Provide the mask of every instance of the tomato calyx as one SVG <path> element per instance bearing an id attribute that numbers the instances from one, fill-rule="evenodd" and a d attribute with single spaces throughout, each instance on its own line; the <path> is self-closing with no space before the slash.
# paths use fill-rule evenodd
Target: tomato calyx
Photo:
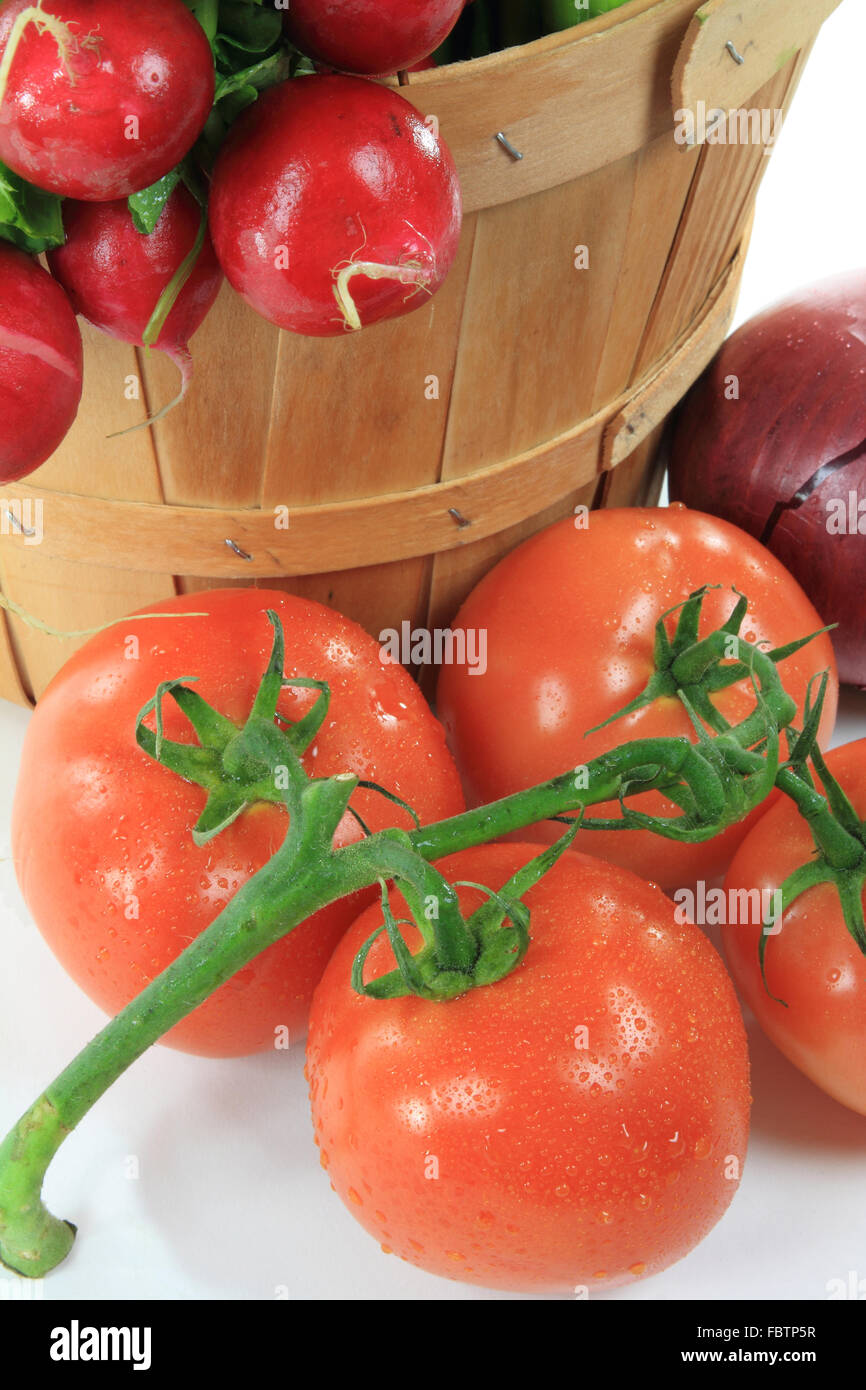
<path id="1" fill-rule="evenodd" d="M 686 760 L 674 765 L 668 756 L 657 766 L 635 768 L 619 789 L 620 818 L 584 817 L 585 828 L 610 830 L 645 829 L 667 836 L 676 822 L 676 839 L 692 843 L 708 838 L 705 827 L 715 821 L 717 834 L 724 826 L 742 819 L 768 796 L 780 768 L 780 734 L 790 726 L 798 705 L 782 686 L 777 664 L 820 634 L 815 633 L 767 653 L 740 635 L 740 628 L 748 610 L 748 599 L 734 590 L 738 598 L 727 622 L 701 639 L 698 635 L 703 601 L 712 586 L 704 586 L 660 616 L 655 629 L 655 672 L 642 693 L 596 728 L 601 728 L 663 697 L 680 699 L 696 734 L 697 744 L 686 743 Z M 736 726 L 731 724 L 712 701 L 712 694 L 744 679 L 751 680 L 755 701 L 754 710 Z M 645 815 L 625 805 L 627 796 L 648 789 L 659 790 L 684 811 L 684 817 L 673 820 Z M 673 636 L 669 637 L 665 622 L 673 613 L 680 613 Z"/>
<path id="2" fill-rule="evenodd" d="M 736 602 L 729 617 L 721 627 L 702 639 L 699 635 L 700 616 L 705 595 L 719 585 L 705 585 L 691 594 L 688 599 L 663 612 L 655 626 L 654 649 L 654 670 L 644 690 L 625 706 L 589 732 L 595 732 L 661 698 L 681 698 L 716 733 L 728 732 L 731 727 L 713 703 L 711 696 L 746 679 L 754 680 L 757 671 L 769 677 L 770 668 L 795 653 L 829 628 L 825 628 L 766 653 L 739 635 L 748 610 L 748 599 L 734 588 Z M 789 723 L 796 709 L 796 705 L 776 681 L 778 689 L 773 699 L 774 712 L 780 728 Z M 755 719 L 741 729 L 740 744 L 747 747 L 743 734 L 750 728 L 756 728 L 756 737 L 760 735 L 759 722 Z M 679 613 L 672 636 L 668 633 L 666 620 Z"/>
<path id="3" fill-rule="evenodd" d="M 208 799 L 192 833 L 195 844 L 202 846 L 233 822 L 249 806 L 257 802 L 284 803 L 282 784 L 298 778 L 300 759 L 320 729 L 329 709 L 330 691 L 327 682 L 300 677 L 284 677 L 285 646 L 283 628 L 275 612 L 266 611 L 274 631 L 271 656 L 246 723 L 240 729 L 189 687 L 198 678 L 182 677 L 162 683 L 137 716 L 135 735 L 138 745 L 155 761 L 207 791 Z M 316 689 L 319 693 L 311 709 L 300 720 L 279 729 L 277 703 L 284 686 Z M 188 720 L 199 740 L 198 744 L 167 740 L 164 735 L 163 703 L 170 696 Z M 253 736 L 260 730 L 268 730 L 267 746 L 271 757 L 263 759 Z M 155 713 L 155 731 L 144 722 L 150 713 Z"/>
<path id="4" fill-rule="evenodd" d="M 866 956 L 866 921 L 864 917 L 863 898 L 866 887 L 866 821 L 862 820 L 841 785 L 830 771 L 816 742 L 816 737 L 827 684 L 826 672 L 813 701 L 810 689 L 807 695 L 804 728 L 798 736 L 788 728 L 789 757 L 778 778 L 778 786 L 793 800 L 808 826 L 816 847 L 815 857 L 792 872 L 779 887 L 781 898 L 771 918 L 764 919 L 759 940 L 759 956 L 762 980 L 768 994 L 773 1001 L 787 1008 L 786 1001 L 772 994 L 766 976 L 766 959 L 769 939 L 783 929 L 785 913 L 808 889 L 827 884 L 835 888 L 846 928 L 862 954 Z M 809 766 L 810 761 L 823 793 L 819 792 Z"/>
<path id="5" fill-rule="evenodd" d="M 559 840 L 528 862 L 498 891 L 473 882 L 450 883 L 438 870 L 418 855 L 409 836 L 400 831 L 385 832 L 390 842 L 381 866 L 399 883 L 412 918 L 396 920 L 391 908 L 385 876 L 379 878 L 383 921 L 362 946 L 353 962 L 352 985 L 357 993 L 376 999 L 391 999 L 412 994 L 430 1000 L 442 1001 L 455 998 L 474 988 L 494 984 L 512 972 L 522 962 L 530 945 L 530 913 L 522 898 L 549 871 L 574 839 L 581 823 L 578 818 Z M 371 947 L 381 934 L 386 931 L 398 968 L 369 982 L 364 982 L 364 969 Z M 485 894 L 487 900 L 468 917 L 462 915 L 456 890 L 459 886 L 473 888 Z M 413 955 L 399 930 L 401 925 L 415 925 L 423 938 L 422 948 Z"/>

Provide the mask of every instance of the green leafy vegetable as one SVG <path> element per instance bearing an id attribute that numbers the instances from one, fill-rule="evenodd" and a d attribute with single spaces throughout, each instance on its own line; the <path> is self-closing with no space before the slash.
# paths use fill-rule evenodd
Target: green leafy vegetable
<path id="1" fill-rule="evenodd" d="M 181 179 L 181 169 L 179 165 L 148 188 L 128 197 L 128 205 L 136 231 L 148 235 L 154 231 L 167 201 Z"/>
<path id="2" fill-rule="evenodd" d="M 63 244 L 65 239 L 61 213 L 62 198 L 38 189 L 24 180 L 0 162 L 0 238 L 10 241 L 22 249 L 37 254 Z"/>

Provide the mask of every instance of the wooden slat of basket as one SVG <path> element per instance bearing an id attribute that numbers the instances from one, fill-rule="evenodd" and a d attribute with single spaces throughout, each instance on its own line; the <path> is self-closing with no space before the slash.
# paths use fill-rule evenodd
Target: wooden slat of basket
<path id="1" fill-rule="evenodd" d="M 615 289 L 607 337 L 598 372 L 591 406 L 592 410 L 618 396 L 635 378 L 635 364 L 645 328 L 654 304 L 698 162 L 697 150 L 680 159 L 671 159 L 669 131 L 634 157 L 633 190 L 626 244 Z"/>
<path id="2" fill-rule="evenodd" d="M 670 259 L 636 364 L 636 375 L 643 373 L 671 341 L 682 335 L 699 311 L 706 295 L 707 266 L 715 266 L 717 275 L 729 259 L 732 247 L 740 241 L 742 227 L 768 162 L 762 145 L 705 145 L 700 152 L 700 161 Z M 796 62 L 791 64 L 755 95 L 755 104 L 783 108 L 789 100 Z M 691 157 L 684 149 L 683 157 Z"/>
<path id="3" fill-rule="evenodd" d="M 15 650 L 12 644 L 10 627 L 7 622 L 9 615 L 4 612 L 0 621 L 0 698 L 19 704 L 29 704 L 33 698 L 32 693 L 26 689 L 20 678 L 18 661 Z"/>
<path id="4" fill-rule="evenodd" d="M 620 166 L 612 166 L 573 184 L 480 212 L 442 467 L 442 480 L 460 477 L 498 460 L 518 455 L 565 431 L 573 421 L 591 415 L 597 345 L 604 341 L 621 262 L 629 213 Z M 502 334 L 502 324 L 521 334 L 521 354 L 510 352 Z M 575 246 L 589 246 L 590 269 L 575 269 Z"/>
<path id="5" fill-rule="evenodd" d="M 176 590 L 171 575 L 142 573 L 128 574 L 69 561 L 58 562 L 42 555 L 37 548 L 18 554 L 14 580 L 10 580 L 3 566 L 3 592 L 26 599 L 22 606 L 61 633 L 91 630 L 113 621 L 124 614 L 172 596 Z M 28 673 L 28 699 L 38 698 L 61 663 L 85 642 L 86 638 L 45 637 L 14 616 L 10 621 L 14 635 L 13 642 L 19 669 Z"/>
<path id="6" fill-rule="evenodd" d="M 45 539 L 42 545 L 4 545 L 0 551 L 0 577 L 4 594 L 50 625 L 64 631 L 94 627 L 134 607 L 174 593 L 174 580 L 169 572 L 127 576 L 77 563 L 74 556 L 87 554 L 85 546 L 76 544 L 75 519 L 66 540 L 66 558 L 60 557 L 51 545 L 52 531 L 69 523 L 49 490 L 80 496 L 81 507 L 90 506 L 87 494 L 110 497 L 119 487 L 130 500 L 160 504 L 163 496 L 150 433 L 146 428 L 117 440 L 107 436 L 146 417 L 146 400 L 126 400 L 126 384 L 141 377 L 135 349 L 114 342 L 81 320 L 85 351 L 84 392 L 78 418 L 60 449 L 40 471 L 40 483 L 45 485 L 43 520 Z M 34 692 L 42 689 L 56 667 L 56 654 L 45 638 L 18 618 L 5 613 L 4 620 L 19 670 L 28 671 Z M 23 493 L 21 484 L 15 484 L 16 496 Z M 69 644 L 70 652 L 79 642 Z"/>
<path id="7" fill-rule="evenodd" d="M 262 506 L 297 505 L 374 495 L 382 490 L 383 477 L 394 490 L 409 489 L 438 481 L 455 364 L 456 347 L 474 246 L 475 216 L 465 221 L 458 257 L 445 285 L 429 305 L 415 312 L 408 356 L 405 323 L 399 320 L 379 325 L 365 335 L 331 340 L 307 340 L 280 334 L 280 354 L 269 435 L 270 443 L 262 489 Z M 424 621 L 430 564 L 424 556 L 392 562 L 381 571 L 359 568 L 277 579 L 278 586 L 337 607 L 346 607 L 369 631 L 380 631 L 397 605 L 415 625 Z M 303 474 L 294 465 L 294 455 L 318 462 Z M 381 535 L 380 551 L 387 555 L 391 537 Z M 430 395 L 430 378 L 435 376 L 438 399 Z M 303 396 L 303 411 L 294 410 L 299 396 Z"/>
<path id="8" fill-rule="evenodd" d="M 318 575 L 298 576 L 290 580 L 276 579 L 275 586 L 336 607 L 340 611 L 351 611 L 353 618 L 374 636 L 394 623 L 395 610 L 414 627 L 426 625 L 428 581 L 431 562 L 428 556 L 415 559 Z"/>
<path id="9" fill-rule="evenodd" d="M 657 504 L 661 487 L 661 471 L 647 467 L 657 447 L 661 426 L 624 463 L 589 486 L 577 490 L 553 506 L 494 537 L 483 539 L 458 551 L 444 552 L 433 558 L 435 579 L 427 621 L 429 628 L 444 628 L 453 622 L 458 609 L 471 590 L 504 554 L 544 527 L 573 514 L 577 506 L 643 506 Z M 422 687 L 432 696 L 436 677 L 435 672 L 424 672 L 421 679 Z"/>
<path id="10" fill-rule="evenodd" d="M 516 453 L 533 441 L 526 431 L 521 402 L 526 401 L 537 419 L 539 398 L 549 400 L 548 435 L 561 428 L 561 418 L 591 414 L 625 388 L 685 200 L 696 160 L 670 161 L 669 133 L 645 150 L 576 184 L 570 221 L 561 208 L 563 189 L 558 191 L 557 208 L 548 210 L 546 194 L 481 215 L 497 224 L 482 273 L 493 288 L 490 299 L 475 306 L 472 332 L 462 336 L 456 396 L 463 398 L 448 437 L 443 477 L 454 477 L 473 471 L 486 441 L 492 437 L 500 454 Z M 439 620 L 459 603 L 494 558 L 548 522 L 567 514 L 579 502 L 590 506 L 597 486 L 594 480 L 541 512 L 527 503 L 527 519 L 494 538 L 440 552 L 432 558 L 430 613 Z M 539 266 L 538 284 L 526 297 L 524 332 L 544 345 L 536 374 L 519 374 L 505 361 L 483 370 L 498 315 L 513 313 L 500 302 L 514 291 L 497 270 L 505 243 L 512 255 L 515 238 L 523 256 Z M 574 363 L 567 390 L 544 371 L 548 359 Z M 574 268 L 575 244 L 589 247 L 590 269 Z M 595 358 L 594 343 L 606 343 L 597 371 L 581 370 L 584 363 Z M 550 323 L 550 307 L 562 305 L 562 320 Z M 483 410 L 468 408 L 471 399 L 488 406 Z M 556 343 L 563 326 L 569 340 Z M 636 227 L 647 233 L 635 239 Z"/>
<path id="11" fill-rule="evenodd" d="M 279 333 L 260 318 L 225 284 L 206 321 L 207 329 L 193 337 L 191 348 L 196 368 L 193 383 L 183 405 L 158 422 L 153 431 L 165 500 L 171 504 L 194 504 L 218 506 L 255 506 L 259 504 L 265 449 L 256 445 L 270 408 Z M 151 411 L 160 407 L 175 397 L 179 385 L 177 368 L 162 353 L 154 352 L 142 358 Z"/>
<path id="12" fill-rule="evenodd" d="M 779 108 L 787 115 L 812 50 L 813 45 L 809 43 L 758 95 L 759 101 L 764 101 L 768 104 L 774 100 L 779 100 Z M 753 171 L 753 181 L 746 193 L 746 204 L 753 203 L 770 159 L 765 155 L 761 164 L 757 164 Z M 732 228 L 727 242 L 721 251 L 719 264 L 723 264 L 733 252 L 736 235 L 736 228 Z"/>
<path id="13" fill-rule="evenodd" d="M 39 488 L 60 492 L 114 496 L 120 487 L 131 500 L 156 502 L 164 500 L 149 429 L 142 429 L 119 438 L 109 435 L 145 421 L 148 412 L 141 390 L 139 360 L 135 349 L 105 336 L 84 320 L 78 319 L 84 344 L 84 385 L 79 414 L 59 449 L 39 470 Z M 139 391 L 139 399 L 126 399 L 127 382 Z"/>
<path id="14" fill-rule="evenodd" d="M 691 323 L 669 353 L 662 368 L 630 396 L 626 406 L 613 417 L 605 432 L 602 449 L 602 468 L 615 471 L 659 425 L 683 397 L 695 379 L 695 362 L 702 359 L 709 362 L 726 335 L 735 311 L 740 276 L 738 270 L 747 249 L 750 227 L 747 227 L 737 257 L 725 269 L 709 296 L 700 323 L 696 326 Z"/>
<path id="15" fill-rule="evenodd" d="M 344 334 L 332 339 L 303 339 L 291 334 L 280 334 L 280 362 L 270 424 L 270 442 L 261 492 L 261 505 L 268 508 L 291 501 L 294 506 L 380 494 L 386 488 L 398 492 L 438 481 L 445 427 L 450 404 L 457 332 L 465 307 L 466 288 L 473 257 L 475 217 L 468 218 L 455 264 L 437 296 L 413 314 L 409 333 L 406 318 L 378 324 L 360 334 Z M 429 399 L 425 391 L 426 381 L 435 375 L 439 399 Z M 296 459 L 309 461 L 305 470 L 297 466 Z"/>
<path id="16" fill-rule="evenodd" d="M 635 0 L 627 9 L 581 27 L 578 36 L 573 29 L 474 62 L 412 75 L 408 95 L 424 114 L 435 116 L 457 160 L 468 211 L 490 207 L 561 185 L 629 156 L 671 128 L 670 77 L 686 27 L 695 9 L 695 0 Z M 494 139 L 502 130 L 525 157 L 516 163 Z"/>
<path id="17" fill-rule="evenodd" d="M 659 498 L 664 471 L 664 463 L 658 451 L 665 424 L 663 420 L 642 441 L 630 455 L 603 475 L 603 485 L 597 497 L 597 505 L 604 508 L 613 507 L 655 505 Z"/>

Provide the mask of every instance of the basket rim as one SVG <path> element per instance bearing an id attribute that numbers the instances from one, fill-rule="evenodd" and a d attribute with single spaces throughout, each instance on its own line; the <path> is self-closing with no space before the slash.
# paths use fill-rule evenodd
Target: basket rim
<path id="1" fill-rule="evenodd" d="M 443 65 L 409 75 L 409 81 L 402 89 L 434 88 L 446 82 L 454 81 L 457 73 L 493 73 L 523 58 L 541 57 L 603 36 L 639 18 L 648 11 L 664 7 L 694 11 L 699 7 L 694 0 L 632 0 L 622 7 L 570 28 L 542 36 L 526 44 L 512 46 L 478 58 Z"/>

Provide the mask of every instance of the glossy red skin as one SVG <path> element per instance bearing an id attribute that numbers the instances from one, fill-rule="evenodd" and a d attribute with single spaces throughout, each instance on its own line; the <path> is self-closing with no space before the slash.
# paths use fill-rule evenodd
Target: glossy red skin
<path id="1" fill-rule="evenodd" d="M 143 334 L 162 293 L 192 247 L 202 218 L 198 204 L 185 187 L 179 184 L 171 195 L 153 232 L 146 236 L 136 230 L 125 199 L 101 204 L 66 202 L 63 211 L 66 245 L 48 254 L 51 270 L 66 290 L 76 311 L 103 331 L 126 342 L 142 345 Z M 224 277 L 207 233 L 194 267 L 164 325 L 155 346 L 186 345 L 215 300 Z"/>
<path id="2" fill-rule="evenodd" d="M 431 55 L 453 28 L 463 9 L 463 0 L 291 0 L 291 5 L 283 15 L 283 25 L 291 41 L 303 52 L 344 72 L 370 76 L 386 75 L 411 67 Z"/>
<path id="3" fill-rule="evenodd" d="M 396 267 L 417 260 L 425 269 L 430 294 L 443 282 L 458 248 L 462 210 L 459 182 L 450 152 L 405 98 L 378 84 L 355 77 L 315 75 L 285 83 L 266 92 L 236 122 L 218 158 L 210 193 L 210 223 L 215 249 L 231 285 L 266 319 L 293 332 L 326 337 L 347 331 L 335 298 L 336 270 L 353 259 Z M 363 326 L 408 312 L 428 302 L 429 294 L 393 279 L 375 280 L 356 275 L 350 283 Z M 278 269 L 276 261 L 287 252 L 288 267 Z"/>
<path id="4" fill-rule="evenodd" d="M 762 983 L 759 960 L 760 926 L 733 923 L 722 928 L 725 955 L 738 988 L 766 1034 L 795 1066 L 832 1097 L 859 1113 L 866 1114 L 866 960 L 846 928 L 835 889 L 821 885 L 802 895 L 785 914 L 779 934 L 769 936 L 766 951 L 766 974 L 770 993 L 788 1005 L 773 1001 Z M 814 843 L 805 822 L 789 799 L 781 798 L 765 814 L 740 847 L 725 878 L 725 890 L 778 889 L 790 873 L 814 857 Z M 848 795 L 861 818 L 866 818 L 866 738 L 830 751 L 825 761 Z"/>
<path id="5" fill-rule="evenodd" d="M 664 509 L 607 509 L 590 513 L 588 529 L 578 529 L 569 518 L 526 541 L 496 566 L 474 589 L 451 626 L 487 630 L 487 672 L 481 676 L 460 665 L 443 666 L 436 700 L 472 804 L 488 802 L 576 767 L 628 740 L 660 736 L 695 736 L 681 703 L 665 699 L 584 737 L 643 690 L 653 670 L 653 639 L 657 617 L 705 583 L 723 585 L 705 597 L 701 633 L 722 625 L 734 605 L 733 584 L 751 600 L 744 629 L 775 647 L 819 629 L 823 621 L 778 561 L 749 536 L 717 518 L 675 507 Z M 707 843 L 690 845 L 662 839 L 646 831 L 584 831 L 580 847 L 670 888 L 722 874 L 747 830 L 747 823 L 733 826 Z M 801 707 L 810 676 L 827 668 L 832 671 L 821 728 L 822 747 L 832 732 L 838 692 L 831 641 L 823 635 L 787 660 L 781 668 L 784 685 Z M 755 709 L 752 688 L 744 683 L 719 694 L 714 701 L 733 724 Z M 651 814 L 679 815 L 678 809 L 656 792 L 630 799 L 633 807 Z M 554 838 L 558 828 L 548 823 L 523 833 L 525 838 Z M 619 817 L 619 806 L 594 807 L 592 814 Z"/>
<path id="6" fill-rule="evenodd" d="M 40 931 L 71 977 L 107 1012 L 116 1013 L 214 919 L 242 884 L 266 862 L 286 835 L 286 811 L 275 805 L 257 804 L 203 848 L 195 847 L 190 833 L 204 805 L 205 793 L 148 758 L 134 742 L 135 716 L 163 679 L 198 674 L 198 692 L 239 725 L 247 716 L 269 655 L 272 632 L 264 611 L 271 606 L 280 614 L 286 630 L 286 671 L 329 680 L 333 696 L 330 714 L 304 765 L 318 776 L 348 770 L 385 785 L 416 806 L 422 821 L 454 814 L 463 808 L 459 781 L 439 726 L 404 669 L 380 664 L 378 645 L 356 625 L 324 606 L 281 592 L 243 588 L 186 595 L 149 606 L 145 612 L 211 614 L 210 618 L 130 619 L 92 639 L 70 659 L 40 699 L 26 736 L 13 813 L 13 854 L 21 890 Z M 239 1055 L 273 1048 L 277 1027 L 287 1027 L 293 1042 L 303 1036 L 312 992 L 334 945 L 371 894 L 365 893 L 323 909 L 249 964 L 162 1040 L 181 1050 L 211 1056 Z M 372 829 L 412 824 L 403 812 L 372 792 L 360 791 L 352 801 Z M 296 719 L 312 705 L 313 691 L 285 691 L 279 708 Z M 166 703 L 166 736 L 193 742 L 190 726 Z M 348 813 L 338 827 L 335 844 L 354 842 L 362 833 Z M 139 660 L 125 658 L 130 634 L 139 637 Z"/>
<path id="7" fill-rule="evenodd" d="M 0 483 L 24 477 L 47 459 L 59 445 L 75 419 L 82 391 L 82 342 L 75 315 L 64 292 L 34 258 L 0 240 Z"/>
<path id="8" fill-rule="evenodd" d="M 16 51 L 0 116 L 0 160 L 38 187 L 75 199 L 101 201 L 121 198 L 151 185 L 174 167 L 191 148 L 204 126 L 214 98 L 213 59 L 203 29 L 181 0 L 136 0 L 133 14 L 116 0 L 44 0 L 43 10 L 70 25 L 80 38 L 95 33 L 101 40 L 96 48 L 81 48 L 70 56 L 71 82 L 53 37 L 28 26 Z M 19 12 L 28 7 L 32 0 L 9 0 L 0 10 L 0 53 Z M 126 139 L 128 117 L 137 117 L 139 139 Z"/>
<path id="9" fill-rule="evenodd" d="M 355 994 L 349 982 L 352 957 L 382 919 L 378 904 L 363 914 L 336 949 L 313 999 L 307 1053 L 313 1121 L 322 1164 L 349 1211 L 388 1250 L 432 1273 L 484 1286 L 552 1294 L 612 1287 L 661 1270 L 691 1250 L 721 1217 L 735 1191 L 746 1147 L 750 1098 L 745 1034 L 734 992 L 717 953 L 698 930 L 676 924 L 673 905 L 658 889 L 620 868 L 568 852 L 526 899 L 531 911 L 531 944 L 524 962 L 506 979 L 443 1004 L 410 997 L 382 1002 Z M 538 847 L 507 844 L 462 853 L 442 862 L 446 876 L 498 888 Z M 364 977 L 370 980 L 394 967 L 385 935 L 373 945 Z M 461 889 L 464 911 L 481 903 L 479 892 Z M 404 904 L 394 895 L 395 916 L 402 917 Z"/>
<path id="10" fill-rule="evenodd" d="M 785 510 L 767 533 L 765 543 L 794 574 L 827 622 L 839 622 L 833 637 L 841 680 L 866 685 L 866 605 L 857 598 L 866 584 L 866 513 L 860 512 L 859 525 L 840 534 L 828 534 L 828 508 L 840 500 L 846 508 L 851 491 L 863 502 L 866 484 L 866 269 L 835 276 L 789 297 L 747 322 L 725 343 L 709 369 L 686 398 L 672 443 L 671 494 L 685 503 L 717 514 L 762 538 L 778 501 L 790 500 L 826 463 L 854 452 L 846 465 L 830 471 L 800 506 Z M 739 379 L 739 400 L 726 400 L 726 385 L 732 375 Z"/>

